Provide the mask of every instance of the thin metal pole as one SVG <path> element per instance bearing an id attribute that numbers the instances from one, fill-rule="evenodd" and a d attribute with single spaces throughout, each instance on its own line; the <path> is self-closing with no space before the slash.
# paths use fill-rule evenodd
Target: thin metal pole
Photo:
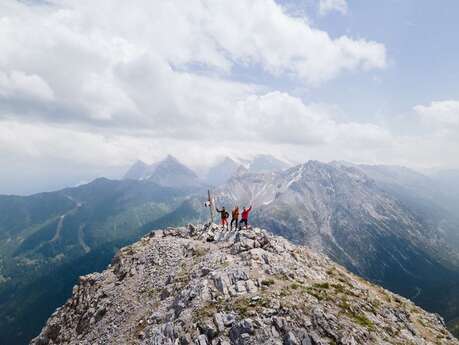
<path id="1" fill-rule="evenodd" d="M 214 221 L 214 204 L 212 196 L 211 198 L 211 193 L 209 189 L 208 192 L 208 198 L 210 213 L 211 223 L 215 222 Z"/>

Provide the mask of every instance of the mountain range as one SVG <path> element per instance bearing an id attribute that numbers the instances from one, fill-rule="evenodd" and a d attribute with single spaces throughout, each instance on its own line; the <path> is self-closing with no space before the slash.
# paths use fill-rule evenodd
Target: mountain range
<path id="1" fill-rule="evenodd" d="M 163 186 L 174 187 L 192 187 L 208 185 L 213 186 L 223 184 L 229 180 L 238 170 L 243 170 L 252 173 L 267 173 L 280 171 L 289 168 L 290 164 L 270 155 L 264 154 L 259 154 L 250 159 L 233 159 L 229 157 L 225 157 L 214 165 L 210 166 L 208 170 L 200 176 L 195 172 L 179 161 L 171 155 L 166 156 L 163 160 L 150 164 L 144 162 L 139 160 L 132 165 L 123 177 L 124 179 L 139 180 L 146 180 L 151 181 Z"/>
<path id="2" fill-rule="evenodd" d="M 215 165 L 210 167 L 205 179 L 210 185 L 220 185 L 225 183 L 236 174 L 240 174 L 241 172 L 258 173 L 268 173 L 281 171 L 288 168 L 292 165 L 284 161 L 280 160 L 273 156 L 265 154 L 259 154 L 250 159 L 234 159 L 227 157 Z"/>
<path id="3" fill-rule="evenodd" d="M 200 177 L 173 157 L 169 157 L 153 165 L 137 162 L 127 173 L 123 180 L 98 179 L 88 184 L 55 192 L 38 194 L 26 197 L 0 196 L 0 312 L 0 343 L 22 344 L 36 335 L 46 319 L 57 306 L 65 302 L 78 276 L 103 269 L 120 247 L 133 242 L 152 230 L 194 222 L 206 222 L 209 210 L 203 207 L 209 186 L 213 190 L 218 206 L 254 205 L 251 221 L 298 244 L 302 244 L 328 256 L 353 272 L 411 299 L 429 310 L 441 313 L 453 328 L 459 313 L 458 242 L 457 195 L 447 188 L 446 181 L 454 181 L 454 174 L 447 179 L 424 175 L 402 167 L 357 165 L 343 162 L 323 163 L 312 161 L 292 167 L 247 162 L 225 159 L 215 168 L 217 179 L 210 183 L 209 174 Z M 267 157 L 257 162 L 273 162 Z"/>

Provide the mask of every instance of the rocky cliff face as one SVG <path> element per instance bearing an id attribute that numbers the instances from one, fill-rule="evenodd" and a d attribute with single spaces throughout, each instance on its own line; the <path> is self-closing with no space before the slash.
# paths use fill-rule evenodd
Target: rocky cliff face
<path id="1" fill-rule="evenodd" d="M 222 233 L 217 227 L 189 226 L 185 228 L 170 229 L 153 233 L 134 244 L 119 251 L 107 271 L 81 277 L 78 285 L 74 287 L 72 297 L 52 315 L 39 336 L 31 344 L 191 344 L 299 344 L 304 345 L 347 344 L 459 344 L 446 330 L 440 317 L 427 313 L 409 301 L 361 279 L 319 254 L 258 229 Z"/>

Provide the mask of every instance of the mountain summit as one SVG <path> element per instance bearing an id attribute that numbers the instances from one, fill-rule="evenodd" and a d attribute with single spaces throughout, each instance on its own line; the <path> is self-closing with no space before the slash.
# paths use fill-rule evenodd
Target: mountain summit
<path id="1" fill-rule="evenodd" d="M 225 182 L 231 178 L 236 171 L 236 170 L 242 165 L 227 156 L 221 161 L 215 165 L 210 168 L 207 174 L 206 179 L 210 184 L 215 185 L 219 185 Z"/>
<path id="2" fill-rule="evenodd" d="M 320 345 L 333 344 L 459 344 L 445 328 L 443 320 L 439 316 L 425 312 L 410 301 L 369 283 L 348 272 L 325 257 L 260 229 L 246 230 L 238 232 L 223 232 L 216 226 L 190 226 L 183 228 L 172 228 L 152 233 L 138 242 L 119 251 L 106 271 L 81 277 L 78 285 L 74 287 L 72 296 L 65 305 L 55 311 L 38 337 L 32 341 L 32 345 L 61 344 L 195 344 L 201 345 L 284 344 Z"/>
<path id="3" fill-rule="evenodd" d="M 195 172 L 180 162 L 172 155 L 170 155 L 158 162 L 148 165 L 141 161 L 137 161 L 128 171 L 125 175 L 123 179 L 147 180 L 164 187 L 172 187 L 176 188 L 185 187 L 197 187 L 202 185 L 202 181 L 198 177 Z"/>
<path id="4" fill-rule="evenodd" d="M 265 154 L 259 154 L 249 160 L 245 159 L 233 159 L 229 157 L 226 157 L 215 165 L 210 168 L 206 176 L 206 180 L 209 184 L 218 186 L 227 182 L 233 177 L 237 175 L 243 170 L 252 173 L 269 173 L 278 172 L 287 169 L 290 165 L 285 162 L 280 160 L 273 156 Z"/>
<path id="5" fill-rule="evenodd" d="M 266 173 L 280 171 L 286 169 L 291 165 L 285 162 L 280 160 L 273 156 L 265 154 L 259 154 L 254 157 L 250 162 L 248 168 L 250 172 L 257 173 Z"/>
<path id="6" fill-rule="evenodd" d="M 128 179 L 139 180 L 143 178 L 146 174 L 148 170 L 149 166 L 144 162 L 140 160 L 137 160 L 129 169 L 124 176 L 124 179 Z"/>

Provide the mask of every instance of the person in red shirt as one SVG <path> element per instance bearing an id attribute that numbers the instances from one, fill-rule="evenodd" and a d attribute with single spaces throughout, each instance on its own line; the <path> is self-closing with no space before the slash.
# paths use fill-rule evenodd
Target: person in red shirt
<path id="1" fill-rule="evenodd" d="M 246 229 L 248 226 L 248 222 L 249 214 L 252 209 L 252 207 L 251 205 L 248 209 L 245 207 L 244 207 L 241 215 L 241 219 L 239 225 L 239 230 L 241 230 L 242 226 L 242 224 L 245 224 Z"/>

